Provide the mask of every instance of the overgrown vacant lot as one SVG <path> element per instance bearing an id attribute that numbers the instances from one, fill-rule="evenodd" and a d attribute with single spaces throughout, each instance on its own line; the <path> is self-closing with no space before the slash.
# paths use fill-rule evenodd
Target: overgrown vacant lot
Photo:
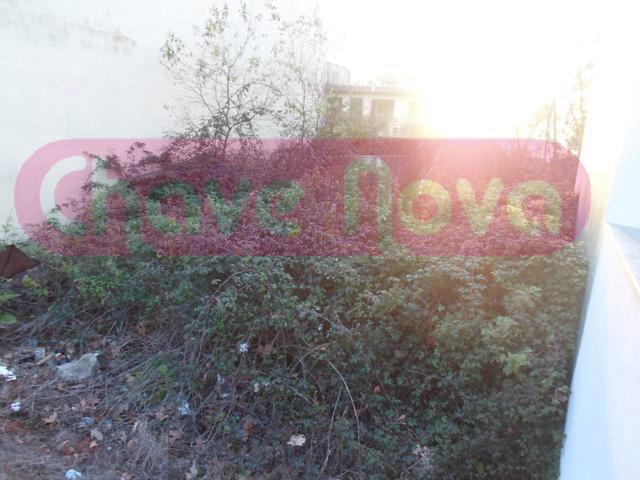
<path id="1" fill-rule="evenodd" d="M 55 458 L 62 468 L 41 478 L 62 478 L 56 473 L 72 467 L 92 478 L 346 478 L 523 479 L 556 478 L 585 270 L 580 248 L 570 246 L 550 256 L 511 258 L 426 258 L 389 254 L 380 257 L 328 258 L 159 257 L 148 252 L 129 257 L 68 258 L 24 247 L 43 264 L 23 279 L 2 286 L 20 295 L 2 306 L 17 315 L 19 323 L 2 328 L 0 360 L 14 369 L 18 380 L 2 384 L 1 431 L 7 474 L 22 460 L 20 441 Z M 18 362 L 38 345 L 50 353 L 65 346 L 71 361 L 88 352 L 99 352 L 100 368 L 89 380 L 68 385 L 56 376 L 55 365 Z M 13 414 L 9 405 L 19 400 L 23 409 Z"/>
<path id="2" fill-rule="evenodd" d="M 381 27 L 373 21 L 344 23 L 355 40 L 329 37 L 318 9 L 308 13 L 278 1 L 215 2 L 192 35 L 168 34 L 161 45 L 151 46 L 153 15 L 143 22 L 112 18 L 125 31 L 140 31 L 140 45 L 128 66 L 119 49 L 113 69 L 118 75 L 98 75 L 93 64 L 110 56 L 92 42 L 67 51 L 58 35 L 66 23 L 49 14 L 24 32 L 42 32 L 43 43 L 15 42 L 17 65 L 30 65 L 21 98 L 30 99 L 7 131 L 33 132 L 33 138 L 15 134 L 15 152 L 38 147 L 31 142 L 73 132 L 94 132 L 97 138 L 49 143 L 43 150 L 57 157 L 61 145 L 70 145 L 102 174 L 81 180 L 80 170 L 55 187 L 56 209 L 73 221 L 63 226 L 41 209 L 44 178 L 52 169 L 40 149 L 23 166 L 16 182 L 15 211 L 31 241 L 18 245 L 41 264 L 22 276 L 0 281 L 0 479 L 63 479 L 71 468 L 85 479 L 215 480 L 370 479 L 505 480 L 556 479 L 587 266 L 580 247 L 572 241 L 583 225 L 585 182 L 578 164 L 586 116 L 590 63 L 578 71 L 571 95 L 550 93 L 548 102 L 537 107 L 528 132 L 514 140 L 455 140 L 460 131 L 482 137 L 524 123 L 506 115 L 539 98 L 546 72 L 559 77 L 557 70 L 535 62 L 525 62 L 535 75 L 518 71 L 517 80 L 533 82 L 530 90 L 512 80 L 513 64 L 484 54 L 504 56 L 502 27 L 511 25 L 502 11 L 498 16 L 483 4 L 486 20 L 498 19 L 498 29 L 474 18 L 479 35 L 455 27 L 432 30 L 447 37 L 432 44 L 436 56 L 424 42 L 423 16 L 445 26 L 447 19 L 428 9 L 393 6 L 382 11 Z M 171 129 L 158 139 L 99 139 L 102 132 L 147 131 L 143 118 L 155 127 Z M 364 70 L 409 62 L 397 70 L 352 85 L 349 66 Z M 22 59 L 45 45 L 42 85 L 31 78 L 31 63 Z M 171 87 L 142 67 L 143 52 L 154 52 Z M 556 59 L 556 53 L 571 51 L 542 41 L 536 59 Z M 166 89 L 170 122 L 155 117 L 155 106 L 166 103 L 157 93 Z M 352 65 L 334 65 L 334 43 L 342 55 L 353 51 Z M 527 46 L 509 31 L 509 44 L 521 58 Z M 87 368 L 74 381 L 62 374 L 79 362 Z M 52 79 L 66 87 L 44 102 L 40 92 L 52 90 Z M 65 113 L 57 129 L 61 99 L 77 108 Z M 57 198 L 76 181 L 78 197 Z M 110 33 L 81 22 L 100 38 Z M 419 92 L 401 85 L 419 78 Z M 578 42 L 570 28 L 561 31 L 572 44 Z M 161 2 L 152 11 L 169 18 Z M 77 60 L 77 69 L 53 68 Z M 412 18 L 417 40 L 408 42 Z M 129 69 L 145 76 L 124 79 Z M 431 139 L 433 131 L 454 139 Z M 116 29 L 118 45 L 127 38 Z M 447 68 L 433 68 L 439 57 Z M 393 54 L 392 62 L 385 61 L 384 50 Z"/>

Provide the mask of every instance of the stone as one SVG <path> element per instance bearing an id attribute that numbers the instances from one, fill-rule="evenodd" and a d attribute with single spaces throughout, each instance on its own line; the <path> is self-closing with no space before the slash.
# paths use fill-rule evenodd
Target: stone
<path id="1" fill-rule="evenodd" d="M 75 425 L 79 428 L 83 428 L 92 427 L 96 424 L 96 420 L 92 417 L 82 417 Z"/>
<path id="2" fill-rule="evenodd" d="M 72 383 L 79 383 L 87 380 L 94 376 L 99 366 L 97 354 L 93 353 L 89 353 L 84 355 L 77 360 L 56 367 L 58 377 L 67 382 Z"/>

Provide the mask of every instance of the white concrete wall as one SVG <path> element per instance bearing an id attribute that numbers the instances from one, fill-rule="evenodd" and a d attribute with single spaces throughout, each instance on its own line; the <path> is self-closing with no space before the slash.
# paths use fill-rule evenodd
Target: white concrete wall
<path id="1" fill-rule="evenodd" d="M 19 167 L 36 149 L 53 141 L 72 138 L 149 137 L 159 136 L 172 127 L 171 119 L 163 106 L 172 102 L 172 91 L 160 68 L 160 49 L 169 30 L 186 37 L 192 33 L 192 24 L 201 24 L 208 7 L 205 1 L 167 2 L 159 9 L 155 0 L 113 0 L 107 1 L 57 0 L 0 0 L 0 113 L 0 223 L 4 223 L 13 212 L 13 187 Z"/>
<path id="2" fill-rule="evenodd" d="M 620 249 L 614 227 L 605 226 L 603 239 L 597 264 L 591 296 L 588 302 L 581 345 L 578 354 L 566 427 L 567 439 L 562 460 L 562 480 L 628 480 L 640 478 L 640 294 L 627 266 L 626 251 Z"/>
<path id="3" fill-rule="evenodd" d="M 596 63 L 597 72 L 582 158 L 590 177 L 592 188 L 591 217 L 583 235 L 591 263 L 588 290 L 584 305 L 583 324 L 573 380 L 566 427 L 566 437 L 561 466 L 561 480 L 623 480 L 640 479 L 640 291 L 638 280 L 640 276 L 640 124 L 640 60 L 634 52 L 640 43 L 636 21 L 627 11 L 627 16 L 618 17 L 612 36 L 603 42 L 601 54 Z"/>

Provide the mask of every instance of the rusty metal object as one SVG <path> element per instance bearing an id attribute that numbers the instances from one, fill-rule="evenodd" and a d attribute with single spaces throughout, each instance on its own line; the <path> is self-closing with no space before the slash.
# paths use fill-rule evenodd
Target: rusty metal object
<path id="1" fill-rule="evenodd" d="M 0 253 L 0 277 L 11 279 L 17 275 L 37 266 L 40 263 L 32 259 L 14 245 L 7 245 Z"/>

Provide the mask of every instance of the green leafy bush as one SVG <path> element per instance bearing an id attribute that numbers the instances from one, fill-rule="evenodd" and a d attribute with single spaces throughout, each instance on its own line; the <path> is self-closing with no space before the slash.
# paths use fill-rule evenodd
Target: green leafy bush
<path id="1" fill-rule="evenodd" d="M 380 257 L 309 258 L 301 257 L 159 257 L 149 252 L 130 257 L 66 257 L 47 255 L 44 267 L 49 289 L 61 292 L 45 312 L 49 334 L 74 338 L 80 345 L 103 335 L 120 335 L 131 339 L 121 354 L 134 364 L 125 395 L 142 411 L 153 411 L 187 398 L 194 413 L 193 436 L 208 435 L 213 457 L 225 460 L 225 477 L 248 472 L 274 475 L 266 478 L 418 478 L 459 479 L 556 478 L 586 264 L 578 247 L 572 245 L 550 256 L 511 258 L 426 258 L 390 254 Z M 292 434 L 304 434 L 306 441 L 300 448 L 286 444 Z"/>
<path id="2" fill-rule="evenodd" d="M 7 311 L 0 310 L 0 325 L 11 325 L 17 322 L 17 318 L 11 313 Z M 17 294 L 0 290 L 0 307 L 7 303 L 18 296 Z"/>

